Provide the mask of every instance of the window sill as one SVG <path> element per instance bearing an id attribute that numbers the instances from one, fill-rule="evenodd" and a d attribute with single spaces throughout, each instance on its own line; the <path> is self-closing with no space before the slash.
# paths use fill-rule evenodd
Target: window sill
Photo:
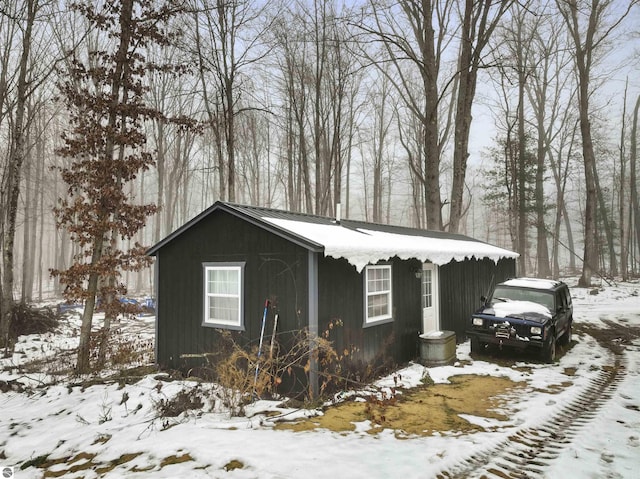
<path id="1" fill-rule="evenodd" d="M 384 324 L 392 323 L 394 321 L 393 317 L 387 317 L 389 318 L 384 318 L 367 321 L 366 320 L 363 324 L 363 328 L 368 328 Z"/>
<path id="2" fill-rule="evenodd" d="M 203 327 L 215 329 L 223 329 L 237 331 L 245 331 L 245 327 L 242 325 L 238 325 L 219 323 L 203 321 L 201 325 Z"/>

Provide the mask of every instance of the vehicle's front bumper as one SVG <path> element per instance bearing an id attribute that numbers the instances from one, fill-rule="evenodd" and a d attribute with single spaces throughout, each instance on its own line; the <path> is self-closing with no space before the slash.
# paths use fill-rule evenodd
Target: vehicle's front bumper
<path id="1" fill-rule="evenodd" d="M 471 338 L 476 338 L 480 343 L 492 344 L 502 346 L 506 346 L 519 349 L 525 349 L 530 347 L 537 348 L 541 348 L 545 345 L 543 339 L 537 339 L 526 337 L 515 336 L 503 337 L 497 337 L 495 332 L 476 329 L 466 330 L 466 335 Z"/>

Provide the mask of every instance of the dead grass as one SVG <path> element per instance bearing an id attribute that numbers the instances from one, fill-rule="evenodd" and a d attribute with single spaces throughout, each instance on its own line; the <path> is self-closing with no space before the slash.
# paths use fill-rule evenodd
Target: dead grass
<path id="1" fill-rule="evenodd" d="M 91 469 L 101 476 L 112 471 L 117 467 L 132 461 L 143 453 L 137 452 L 123 454 L 119 457 L 108 462 L 94 462 L 96 455 L 84 452 L 80 452 L 74 456 L 66 456 L 54 459 L 50 459 L 46 456 L 42 456 L 23 464 L 22 469 L 33 466 L 43 470 L 42 477 L 63 477 L 68 474 L 72 474 L 77 472 Z M 160 470 L 164 467 L 194 460 L 188 453 L 164 457 L 160 463 Z M 156 468 L 155 464 L 145 467 L 134 466 L 128 470 L 132 472 L 141 472 L 150 471 Z M 236 468 L 245 466 L 235 464 Z"/>
<path id="2" fill-rule="evenodd" d="M 535 388 L 534 391 L 549 394 L 559 394 L 567 388 L 574 384 L 572 381 L 564 381 L 559 384 L 549 385 L 544 388 Z"/>
<path id="3" fill-rule="evenodd" d="M 63 477 L 67 474 L 69 474 L 84 470 L 91 469 L 94 465 L 93 460 L 96 454 L 81 452 L 72 457 L 66 457 L 45 461 L 40 467 L 46 470 L 43 475 L 44 478 L 51 477 Z M 58 466 L 63 464 L 70 466 L 66 468 L 54 468 L 54 466 Z"/>
<path id="4" fill-rule="evenodd" d="M 525 386 L 503 377 L 462 375 L 451 377 L 451 384 L 439 384 L 417 388 L 397 396 L 395 400 L 379 401 L 350 401 L 326 409 L 324 415 L 293 423 L 279 423 L 275 428 L 297 431 L 304 431 L 323 428 L 338 432 L 355 431 L 355 424 L 367 420 L 372 423 L 368 433 L 375 434 L 385 429 L 393 429 L 398 437 L 427 436 L 439 431 L 447 431 L 453 433 L 465 433 L 483 429 L 463 419 L 460 415 L 471 415 L 503 421 L 508 418 L 498 411 L 506 405 L 506 395 Z"/>
<path id="5" fill-rule="evenodd" d="M 23 469 L 33 466 L 44 470 L 42 477 L 47 478 L 63 477 L 66 475 L 90 469 L 101 475 L 108 473 L 120 465 L 128 463 L 142 454 L 142 452 L 130 453 L 123 454 L 119 457 L 106 463 L 98 462 L 94 461 L 96 454 L 83 452 L 79 452 L 74 456 L 64 456 L 59 458 L 49 459 L 48 456 L 41 456 L 25 463 L 20 467 Z M 151 469 L 137 469 L 138 471 L 149 470 Z M 169 460 L 169 457 L 164 460 Z"/>
<path id="6" fill-rule="evenodd" d="M 160 468 L 163 468 L 169 465 L 182 463 L 195 460 L 187 453 L 181 455 L 175 455 L 169 456 L 165 458 L 161 461 Z"/>
<path id="7" fill-rule="evenodd" d="M 224 470 L 228 472 L 237 469 L 242 469 L 244 468 L 244 464 L 240 461 L 235 459 L 230 461 L 224 466 Z"/>

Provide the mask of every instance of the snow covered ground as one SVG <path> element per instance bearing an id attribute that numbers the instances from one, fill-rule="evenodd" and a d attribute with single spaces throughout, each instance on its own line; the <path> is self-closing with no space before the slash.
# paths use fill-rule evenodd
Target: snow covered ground
<path id="1" fill-rule="evenodd" d="M 160 382 L 153 373 L 132 384 L 73 385 L 73 379 L 56 377 L 38 371 L 23 373 L 18 367 L 40 358 L 43 369 L 55 369 L 57 359 L 77 344 L 77 314 L 56 334 L 21 337 L 14 357 L 0 361 L 0 382 L 30 385 L 28 390 L 0 392 L 0 468 L 13 468 L 15 478 L 65 477 L 148 478 L 352 478 L 431 478 L 455 468 L 469 458 L 504 444 L 515 431 L 537 428 L 590 387 L 597 375 L 614 363 L 613 353 L 591 336 L 581 332 L 588 328 L 605 330 L 616 324 L 636 332 L 631 338 L 610 338 L 624 346 L 622 378 L 594 417 L 580 424 L 557 454 L 545 459 L 539 477 L 614 478 L 636 478 L 640 459 L 640 321 L 640 282 L 603 285 L 595 296 L 589 290 L 574 288 L 575 345 L 553 365 L 525 361 L 507 362 L 469 357 L 469 342 L 458 345 L 456 365 L 430 368 L 414 364 L 400 372 L 403 387 L 417 386 L 426 373 L 437 383 L 445 383 L 454 375 L 468 374 L 504 376 L 523 384 L 511 398 L 506 421 L 466 415 L 465 419 L 484 428 L 481 432 L 466 433 L 443 431 L 431 436 L 400 439 L 391 429 L 369 435 L 369 423 L 356 424 L 355 431 L 338 433 L 325 430 L 298 432 L 273 429 L 275 413 L 290 419 L 321 413 L 317 411 L 281 409 L 278 402 L 260 401 L 247 409 L 247 417 L 231 417 L 224 411 L 210 405 L 175 418 L 158 418 L 157 406 L 187 387 L 194 387 L 193 382 Z M 140 318 L 122 326 L 122 336 L 143 345 L 152 339 L 153 318 Z M 379 387 L 394 386 L 392 378 L 380 380 Z"/>

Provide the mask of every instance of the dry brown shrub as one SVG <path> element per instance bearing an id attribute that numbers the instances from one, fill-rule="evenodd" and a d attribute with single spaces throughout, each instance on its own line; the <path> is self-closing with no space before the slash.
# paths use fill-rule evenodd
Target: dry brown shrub
<path id="1" fill-rule="evenodd" d="M 214 365 L 215 377 L 221 388 L 215 393 L 232 415 L 244 415 L 244 406 L 256 398 L 280 396 L 278 391 L 286 380 L 294 384 L 296 375 L 303 375 L 308 379 L 312 361 L 317 362 L 320 370 L 336 359 L 337 355 L 330 342 L 324 338 L 313 337 L 307 330 L 301 330 L 289 335 L 286 347 L 275 346 L 273 354 L 269 351 L 259 354 L 257 346 L 250 349 L 241 346 L 227 330 L 221 333 L 225 343 L 224 355 L 218 355 Z M 334 380 L 333 376 L 321 374 L 321 389 Z M 311 394 L 307 392 L 309 399 Z"/>

